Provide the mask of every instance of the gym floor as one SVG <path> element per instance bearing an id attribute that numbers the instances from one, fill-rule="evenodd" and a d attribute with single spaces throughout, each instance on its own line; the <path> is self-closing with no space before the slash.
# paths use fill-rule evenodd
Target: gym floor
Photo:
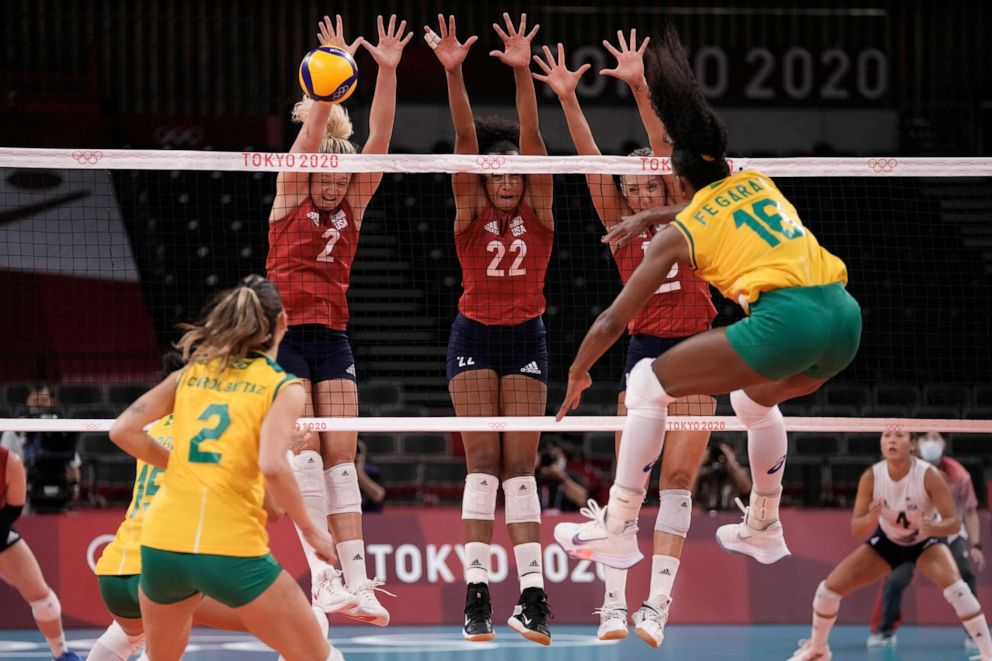
<path id="1" fill-rule="evenodd" d="M 669 628 L 663 648 L 655 651 L 642 643 L 632 631 L 627 640 L 616 643 L 604 643 L 596 640 L 594 628 L 579 626 L 553 626 L 554 645 L 549 648 L 542 648 L 521 638 L 505 627 L 497 628 L 497 638 L 490 643 L 472 644 L 463 641 L 457 628 L 409 627 L 391 627 L 379 630 L 366 627 L 333 627 L 331 633 L 333 642 L 347 658 L 364 661 L 439 661 L 477 659 L 481 661 L 637 661 L 677 660 L 698 661 L 730 659 L 738 661 L 776 660 L 783 661 L 796 649 L 798 639 L 809 636 L 809 626 L 701 626 L 676 625 Z M 970 654 L 964 647 L 964 631 L 956 627 L 904 627 L 898 631 L 898 646 L 893 649 L 867 649 L 865 645 L 868 629 L 862 626 L 837 626 L 833 631 L 831 641 L 834 661 L 896 661 L 967 660 Z M 196 629 L 184 659 L 191 661 L 250 661 L 276 658 L 273 652 L 249 636 Z M 37 630 L 0 630 L 0 659 L 46 659 L 51 657 Z M 82 656 L 101 631 L 82 629 L 68 631 L 69 644 Z"/>

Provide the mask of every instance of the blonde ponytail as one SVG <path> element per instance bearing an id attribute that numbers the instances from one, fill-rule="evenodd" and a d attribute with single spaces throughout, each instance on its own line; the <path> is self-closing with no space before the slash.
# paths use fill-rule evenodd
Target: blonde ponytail
<path id="1" fill-rule="evenodd" d="M 331 108 L 325 127 L 320 149 L 321 153 L 343 153 L 348 154 L 357 152 L 356 146 L 350 140 L 354 132 L 353 125 L 346 109 L 341 104 L 333 104 Z M 302 124 L 306 122 L 316 102 L 309 97 L 304 97 L 301 101 L 297 102 L 293 108 L 291 117 L 294 122 Z"/>
<path id="2" fill-rule="evenodd" d="M 242 359 L 252 351 L 266 351 L 272 348 L 277 320 L 283 308 L 278 292 L 272 283 L 257 275 L 250 275 L 238 287 L 219 293 L 205 309 L 203 320 L 197 324 L 183 324 L 179 327 L 186 331 L 175 347 L 181 351 L 184 360 L 197 363 L 207 363 L 220 359 L 220 371 Z"/>

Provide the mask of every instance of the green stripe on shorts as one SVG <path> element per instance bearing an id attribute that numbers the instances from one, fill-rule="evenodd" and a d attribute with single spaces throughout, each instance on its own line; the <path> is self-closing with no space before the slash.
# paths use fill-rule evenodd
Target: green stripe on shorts
<path id="1" fill-rule="evenodd" d="M 780 289 L 762 293 L 758 300 L 750 306 L 749 316 L 727 327 L 726 334 L 731 346 L 751 369 L 771 380 L 776 381 L 801 373 L 816 379 L 829 379 L 844 369 L 853 360 L 859 346 L 862 324 L 860 306 L 839 282 L 823 286 Z"/>
<path id="2" fill-rule="evenodd" d="M 283 570 L 271 554 L 254 557 L 239 557 L 218 555 L 183 553 L 160 550 L 141 546 L 142 562 L 141 589 L 150 600 L 160 604 L 177 603 L 198 593 L 209 597 L 231 608 L 237 608 L 252 602 L 276 580 Z"/>

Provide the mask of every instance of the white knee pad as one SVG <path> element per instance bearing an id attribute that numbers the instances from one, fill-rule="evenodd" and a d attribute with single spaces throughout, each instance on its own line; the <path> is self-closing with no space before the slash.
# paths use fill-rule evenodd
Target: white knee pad
<path id="1" fill-rule="evenodd" d="M 494 521 L 499 479 L 493 475 L 482 473 L 469 473 L 466 478 L 465 488 L 463 493 L 462 520 L 477 520 Z"/>
<path id="2" fill-rule="evenodd" d="M 625 405 L 629 414 L 633 413 L 661 420 L 666 414 L 668 404 L 675 399 L 668 394 L 659 381 L 652 368 L 653 359 L 645 358 L 638 362 L 631 371 L 627 381 L 625 397 Z"/>
<path id="3" fill-rule="evenodd" d="M 51 590 L 47 596 L 37 601 L 29 602 L 33 616 L 36 621 L 43 621 L 45 622 L 59 619 L 61 615 L 61 605 L 57 595 Z"/>
<path id="4" fill-rule="evenodd" d="M 660 504 L 655 526 L 656 531 L 672 534 L 685 538 L 690 527 L 692 505 L 691 492 L 683 489 L 670 489 L 660 491 Z"/>
<path id="5" fill-rule="evenodd" d="M 946 588 L 943 592 L 944 598 L 951 604 L 959 618 L 963 619 L 972 616 L 981 611 L 981 605 L 964 580 L 960 579 Z"/>
<path id="6" fill-rule="evenodd" d="M 331 515 L 347 513 L 361 513 L 361 495 L 357 477 L 357 470 L 354 463 L 341 463 L 324 472 L 324 479 L 327 498 L 327 514 Z"/>
<path id="7" fill-rule="evenodd" d="M 737 390 L 730 393 L 730 402 L 737 417 L 747 429 L 761 429 L 779 423 L 784 419 L 778 406 L 766 407 L 754 401 L 742 390 Z"/>
<path id="8" fill-rule="evenodd" d="M 325 485 L 323 464 L 319 453 L 312 451 L 304 451 L 299 454 L 290 457 L 290 464 L 296 481 L 301 493 L 305 497 L 309 495 L 324 495 L 327 489 Z"/>
<path id="9" fill-rule="evenodd" d="M 505 516 L 507 524 L 532 523 L 540 523 L 541 519 L 540 501 L 538 496 L 535 476 L 522 476 L 508 479 L 503 482 L 503 486 L 505 501 Z"/>
<path id="10" fill-rule="evenodd" d="M 817 588 L 813 601 L 813 608 L 814 612 L 826 617 L 833 617 L 838 613 L 840 604 L 842 597 L 836 593 L 827 588 L 825 581 L 821 581 Z"/>

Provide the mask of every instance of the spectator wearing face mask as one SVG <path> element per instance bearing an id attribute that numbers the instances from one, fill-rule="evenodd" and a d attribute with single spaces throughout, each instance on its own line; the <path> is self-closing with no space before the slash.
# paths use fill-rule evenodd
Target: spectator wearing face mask
<path id="1" fill-rule="evenodd" d="M 917 437 L 917 450 L 922 459 L 937 467 L 948 483 L 962 523 L 959 533 L 948 538 L 948 543 L 962 578 L 977 597 L 976 573 L 982 571 L 985 561 L 982 549 L 977 508 L 978 502 L 969 472 L 961 463 L 945 455 L 946 440 L 938 432 L 927 432 Z M 868 647 L 892 647 L 896 644 L 895 631 L 901 622 L 900 607 L 903 593 L 912 580 L 915 565 L 907 563 L 893 569 L 886 581 L 872 617 L 872 632 L 867 641 Z M 972 648 L 970 639 L 966 639 L 966 646 Z"/>

